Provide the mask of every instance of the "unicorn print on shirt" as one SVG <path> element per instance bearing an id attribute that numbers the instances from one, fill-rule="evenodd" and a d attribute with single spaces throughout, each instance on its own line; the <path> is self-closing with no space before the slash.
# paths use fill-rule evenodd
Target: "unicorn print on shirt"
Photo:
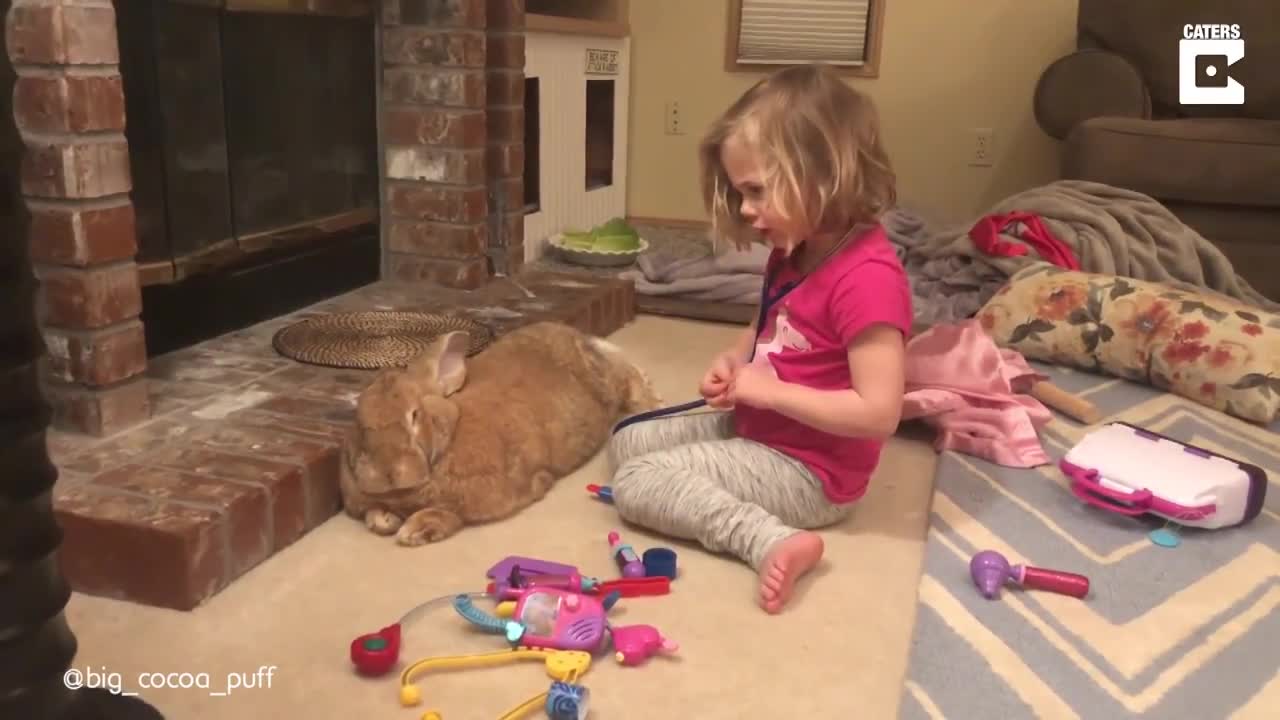
<path id="1" fill-rule="evenodd" d="M 752 364 L 758 364 L 766 366 L 776 377 L 777 373 L 770 358 L 770 353 L 779 353 L 788 349 L 804 352 L 810 350 L 812 346 L 808 339 L 790 323 L 785 305 L 778 310 L 774 324 L 772 336 L 763 342 L 758 342 Z"/>

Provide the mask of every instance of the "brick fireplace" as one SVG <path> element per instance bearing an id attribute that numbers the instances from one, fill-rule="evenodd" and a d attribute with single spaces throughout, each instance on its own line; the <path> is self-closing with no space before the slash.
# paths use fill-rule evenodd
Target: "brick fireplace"
<path id="1" fill-rule="evenodd" d="M 384 207 L 387 275 L 402 280 L 431 280 L 450 287 L 475 288 L 483 284 L 495 273 L 514 274 L 523 262 L 524 0 L 384 0 L 382 7 L 383 80 L 381 102 L 386 188 Z"/>
<path id="2" fill-rule="evenodd" d="M 6 47 L 17 74 L 12 109 L 26 149 L 21 165 L 21 189 L 31 213 L 31 255 L 41 282 L 41 317 L 50 359 L 48 391 L 62 423 L 94 434 L 133 423 L 148 416 L 147 389 L 142 377 L 147 361 L 140 320 L 141 302 L 135 259 L 136 240 L 127 147 L 123 134 L 125 115 L 112 6 L 102 3 L 54 3 L 17 1 L 6 15 Z"/>
<path id="3" fill-rule="evenodd" d="M 155 263 L 139 261 L 138 167 L 132 167 L 127 130 L 144 119 L 126 117 L 126 84 L 142 80 L 122 77 L 116 6 L 108 0 L 7 0 L 6 46 L 17 75 L 12 107 L 24 146 L 19 186 L 32 215 L 31 248 L 41 286 L 40 314 L 49 353 L 46 389 L 56 411 L 55 426 L 104 437 L 148 419 L 152 413 L 146 381 L 148 350 L 144 329 L 144 286 Z M 226 12 L 333 13 L 367 21 L 382 50 L 369 84 L 377 86 L 379 194 L 376 211 L 382 277 L 466 289 L 480 288 L 496 275 L 517 273 L 523 261 L 523 134 L 524 0 L 163 0 L 180 5 L 222 7 Z"/>
<path id="4" fill-rule="evenodd" d="M 596 334 L 611 333 L 635 316 L 634 290 L 628 281 L 525 269 L 525 19 L 560 33 L 565 24 L 527 15 L 524 0 L 0 0 L 6 28 L 0 85 L 11 85 L 17 137 L 0 137 L 0 157 L 21 171 L 1 175 L 0 200 L 30 209 L 29 245 L 40 287 L 38 316 L 47 348 L 44 388 L 55 414 L 49 449 L 60 475 L 54 503 L 65 535 L 60 562 L 75 590 L 177 609 L 191 609 L 339 512 L 337 441 L 351 418 L 351 401 L 370 375 L 295 364 L 272 350 L 271 332 L 309 314 L 355 309 L 424 308 L 446 312 L 475 312 L 500 333 L 530 321 L 559 319 Z M 350 73 L 319 66 L 313 71 L 359 97 L 353 78 L 368 69 L 369 133 L 358 116 L 337 130 L 308 130 L 326 142 L 319 162 L 293 148 L 291 166 L 243 150 L 295 143 L 287 121 L 246 128 L 243 103 L 286 72 L 229 56 L 234 47 L 315 64 L 319 39 L 295 32 L 287 47 L 272 47 L 252 15 L 284 27 L 290 18 L 327 17 L 325 33 L 368 38 L 369 58 L 350 57 Z M 330 276 L 373 259 L 370 281 L 333 282 L 295 300 L 271 302 L 273 276 L 246 283 L 235 278 L 316 255 L 325 242 L 339 246 Z M 234 316 L 229 330 L 178 342 L 176 352 L 158 352 L 198 303 L 172 290 L 192 283 L 198 288 L 237 288 L 215 305 L 264 305 L 258 316 Z M 239 76 L 241 84 L 199 114 L 187 106 L 212 101 L 183 91 L 151 108 L 138 97 L 196 72 Z M 143 17 L 143 8 L 185 16 L 182 27 L 152 31 L 160 41 L 144 50 L 127 34 L 157 19 Z M 324 194 L 334 183 L 325 173 L 334 171 L 346 194 Z M 288 113 L 288 102 L 272 100 L 265 113 Z M 529 0 L 543 9 L 585 4 Z M 215 66 L 203 61 L 210 51 L 226 55 Z M 186 65 L 153 56 L 181 53 Z M 306 187 L 288 184 L 319 173 Z"/>

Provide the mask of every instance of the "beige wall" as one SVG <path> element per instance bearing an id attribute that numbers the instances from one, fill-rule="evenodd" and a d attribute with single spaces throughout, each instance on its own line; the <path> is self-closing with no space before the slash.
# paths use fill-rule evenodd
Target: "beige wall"
<path id="1" fill-rule="evenodd" d="M 980 0 L 887 0 L 880 78 L 851 78 L 850 83 L 872 95 L 880 108 L 892 158 L 899 171 L 901 199 L 945 220 L 967 221 L 999 199 L 1022 189 L 1057 177 L 1057 144 L 1037 127 L 1031 110 L 1036 79 L 1049 62 L 1073 48 L 1076 0 Z M 725 72 L 723 64 L 728 0 L 635 0 L 629 4 L 632 39 L 632 94 L 629 149 L 628 213 L 633 216 L 699 220 L 705 218 L 697 188 L 696 148 L 702 128 L 761 75 Z M 996 154 L 993 167 L 968 167 L 971 128 L 990 127 L 996 131 Z M 664 106 L 670 99 L 680 102 L 687 134 L 673 136 L 664 133 Z"/>

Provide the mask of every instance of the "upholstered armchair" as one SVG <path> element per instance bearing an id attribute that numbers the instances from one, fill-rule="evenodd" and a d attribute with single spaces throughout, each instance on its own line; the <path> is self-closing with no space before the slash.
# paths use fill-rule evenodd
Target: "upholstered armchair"
<path id="1" fill-rule="evenodd" d="M 1240 274 L 1267 296 L 1280 301 L 1280 73 L 1280 23 L 1274 3 L 1244 0 L 1079 0 L 1076 50 L 1045 68 L 1035 93 L 1035 118 L 1046 133 L 1062 140 L 1062 177 L 1100 182 L 1141 192 L 1159 200 L 1184 222 L 1223 250 Z M 1181 105 L 1179 101 L 1179 46 L 1185 24 L 1239 24 L 1245 56 L 1230 67 L 1230 76 L 1245 87 L 1243 105 Z"/>

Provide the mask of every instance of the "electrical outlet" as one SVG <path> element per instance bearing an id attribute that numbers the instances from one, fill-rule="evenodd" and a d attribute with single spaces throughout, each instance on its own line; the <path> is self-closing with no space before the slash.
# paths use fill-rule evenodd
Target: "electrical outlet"
<path id="1" fill-rule="evenodd" d="M 681 115 L 681 110 L 679 102 L 674 100 L 666 103 L 664 124 L 666 134 L 671 135 L 680 135 L 684 134 L 683 123 Z"/>
<path id="2" fill-rule="evenodd" d="M 971 132 L 971 146 L 969 166 L 988 167 L 993 164 L 995 137 L 993 128 L 973 128 Z"/>

